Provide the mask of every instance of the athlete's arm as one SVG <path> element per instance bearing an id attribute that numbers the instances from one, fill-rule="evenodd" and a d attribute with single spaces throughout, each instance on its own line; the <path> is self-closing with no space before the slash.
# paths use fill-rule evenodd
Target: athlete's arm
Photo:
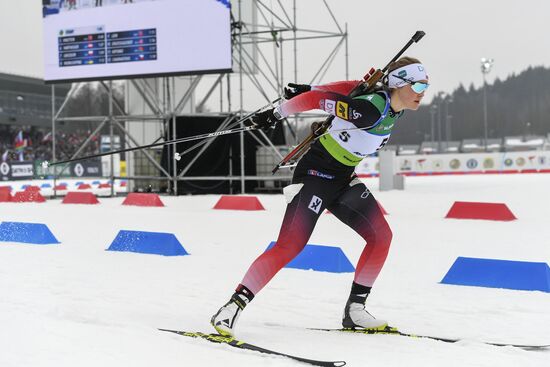
<path id="1" fill-rule="evenodd" d="M 342 119 L 348 121 L 361 128 L 367 128 L 374 125 L 379 119 L 381 114 L 375 106 L 367 100 L 361 99 L 354 99 L 345 95 L 333 92 L 318 90 L 311 90 L 284 102 L 275 109 L 283 118 L 296 113 L 317 109 L 323 110 L 331 115 Z"/>
<path id="2" fill-rule="evenodd" d="M 358 80 L 353 80 L 351 81 L 340 81 L 326 84 L 317 86 L 311 86 L 311 90 L 316 90 L 333 92 L 338 93 L 343 95 L 347 95 L 362 81 Z"/>

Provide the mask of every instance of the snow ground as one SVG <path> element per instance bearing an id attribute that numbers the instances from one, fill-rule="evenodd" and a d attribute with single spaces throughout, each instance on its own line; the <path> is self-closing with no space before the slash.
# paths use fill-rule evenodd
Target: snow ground
<path id="1" fill-rule="evenodd" d="M 259 195 L 267 211 L 249 212 L 211 210 L 219 196 L 162 197 L 166 208 L 122 207 L 123 198 L 101 199 L 100 206 L 66 205 L 55 199 L 43 204 L 0 203 L 0 221 L 46 223 L 62 244 L 46 246 L 0 242 L 0 367 L 41 366 L 149 366 L 178 367 L 194 364 L 204 366 L 299 366 L 298 362 L 244 351 L 156 331 L 156 327 L 211 332 L 209 317 L 226 301 L 252 261 L 277 237 L 285 206 L 282 195 Z M 310 327 L 338 327 L 353 275 L 283 269 L 243 312 L 237 332 L 239 338 L 260 346 L 308 358 L 346 361 L 349 366 L 550 366 L 550 350 L 536 352 L 484 345 L 475 341 L 550 344 L 550 293 L 444 285 L 439 283 L 457 256 L 544 262 L 550 263 L 550 201 L 548 193 L 550 175 L 544 174 L 407 177 L 405 191 L 378 192 L 376 179 L 364 180 L 386 210 L 394 235 L 390 255 L 367 303 L 370 311 L 406 332 L 466 338 L 455 344 L 385 335 L 335 334 L 306 330 Z M 121 229 L 174 233 L 191 256 L 171 257 L 105 251 Z M 342 247 L 354 265 L 364 245 L 359 236 L 328 214 L 322 216 L 309 243 Z M 515 222 L 501 222 L 443 219 L 453 201 L 505 202 L 519 219 Z"/>

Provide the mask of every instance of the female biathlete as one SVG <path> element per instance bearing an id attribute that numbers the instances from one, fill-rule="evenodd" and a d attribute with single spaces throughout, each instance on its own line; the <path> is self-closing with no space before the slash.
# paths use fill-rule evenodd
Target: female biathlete
<path id="1" fill-rule="evenodd" d="M 402 57 L 388 67 L 388 75 L 382 86 L 373 92 L 352 98 L 347 96 L 359 81 L 347 81 L 312 87 L 292 84 L 285 91 L 286 100 L 277 107 L 255 114 L 252 118 L 253 124 L 263 129 L 273 127 L 279 120 L 295 113 L 320 108 L 335 117 L 328 131 L 312 144 L 310 149 L 299 161 L 293 176 L 292 183 L 282 191 L 288 204 L 276 244 L 257 258 L 252 264 L 230 299 L 211 319 L 211 324 L 222 335 L 232 335 L 241 312 L 273 277 L 276 273 L 301 252 L 309 239 L 320 215 L 326 209 L 357 232 L 367 242 L 357 264 L 350 295 L 345 305 L 342 321 L 343 328 L 381 329 L 387 327 L 387 322 L 376 318 L 366 310 L 365 303 L 370 291 L 386 260 L 392 237 L 392 232 L 373 196 L 364 184 L 354 175 L 354 168 L 364 158 L 374 153 L 386 145 L 397 120 L 402 116 L 404 110 L 417 110 L 428 86 L 428 76 L 424 67 L 419 60 L 409 57 Z"/>

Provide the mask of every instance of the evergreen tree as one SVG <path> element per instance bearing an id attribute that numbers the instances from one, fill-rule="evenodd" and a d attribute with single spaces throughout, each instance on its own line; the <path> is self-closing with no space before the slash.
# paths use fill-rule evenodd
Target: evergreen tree
<path id="1" fill-rule="evenodd" d="M 547 135 L 550 131 L 550 69 L 542 67 L 530 67 L 518 75 L 512 74 L 504 80 L 496 79 L 494 83 L 487 85 L 487 106 L 488 138 L 502 138 L 506 136 L 521 136 L 526 134 L 537 135 Z M 462 84 L 447 97 L 441 91 L 435 95 L 430 105 L 422 106 L 416 113 L 406 113 L 398 123 L 399 127 L 392 135 L 392 144 L 419 144 L 423 141 L 430 140 L 431 130 L 431 109 L 435 108 L 435 135 L 434 140 L 438 141 L 438 128 L 441 124 L 441 138 L 445 141 L 446 115 L 450 115 L 451 134 L 451 140 L 478 139 L 484 138 L 483 96 L 483 87 L 477 88 L 472 84 L 466 89 Z"/>

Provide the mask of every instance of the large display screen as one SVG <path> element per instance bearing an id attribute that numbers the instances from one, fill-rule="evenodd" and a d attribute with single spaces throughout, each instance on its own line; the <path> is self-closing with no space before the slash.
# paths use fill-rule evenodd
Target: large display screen
<path id="1" fill-rule="evenodd" d="M 43 9 L 45 77 L 46 82 L 60 82 L 124 78 L 228 72 L 232 70 L 230 17 L 230 0 L 43 0 Z"/>

